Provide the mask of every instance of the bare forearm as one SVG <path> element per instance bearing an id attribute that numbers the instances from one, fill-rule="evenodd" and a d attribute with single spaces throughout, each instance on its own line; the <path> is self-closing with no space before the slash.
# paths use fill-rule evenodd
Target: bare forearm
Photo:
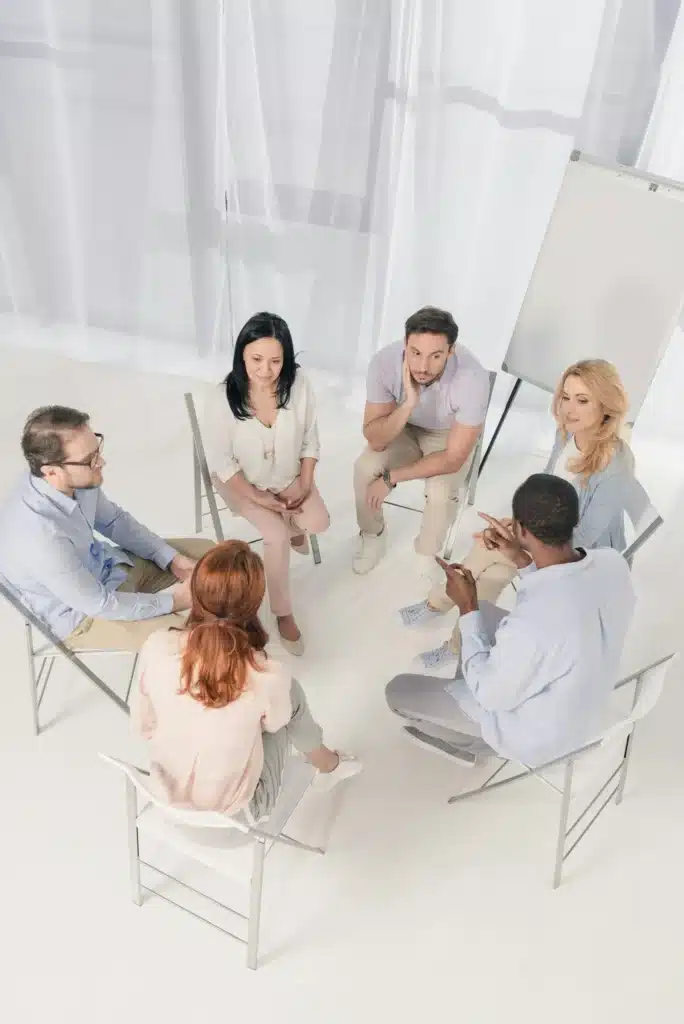
<path id="1" fill-rule="evenodd" d="M 364 428 L 364 435 L 371 448 L 377 451 L 382 451 L 393 441 L 397 438 L 408 422 L 412 409 L 407 403 L 403 403 L 387 415 L 377 418 L 366 424 Z"/>
<path id="2" fill-rule="evenodd" d="M 416 479 L 425 479 L 436 476 L 452 474 L 459 471 L 467 459 L 467 455 L 461 458 L 450 456 L 445 451 L 431 454 L 423 457 L 414 463 L 392 470 L 390 474 L 391 482 L 395 484 Z"/>
<path id="3" fill-rule="evenodd" d="M 317 460 L 311 457 L 307 457 L 300 460 L 300 476 L 302 483 L 305 487 L 310 489 L 313 483 L 315 467 Z"/>
<path id="4" fill-rule="evenodd" d="M 218 480 L 225 495 L 232 495 L 238 498 L 246 498 L 253 501 L 257 500 L 261 493 L 261 491 L 249 482 L 244 476 L 241 471 L 231 477 L 226 482 Z"/>

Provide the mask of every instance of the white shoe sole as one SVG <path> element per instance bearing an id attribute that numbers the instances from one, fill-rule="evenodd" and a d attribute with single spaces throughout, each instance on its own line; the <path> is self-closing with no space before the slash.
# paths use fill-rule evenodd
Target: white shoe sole
<path id="1" fill-rule="evenodd" d="M 425 750 L 446 758 L 453 763 L 470 768 L 475 767 L 478 761 L 477 755 L 461 749 L 451 744 L 446 741 L 430 735 L 422 731 L 415 726 L 404 726 L 403 731 L 411 742 Z"/>

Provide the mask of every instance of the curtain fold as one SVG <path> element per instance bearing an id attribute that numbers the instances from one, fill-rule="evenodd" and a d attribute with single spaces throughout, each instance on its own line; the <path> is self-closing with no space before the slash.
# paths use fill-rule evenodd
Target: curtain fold
<path id="1" fill-rule="evenodd" d="M 399 336 L 405 316 L 427 302 L 449 307 L 461 326 L 463 340 L 489 365 L 497 368 L 505 351 L 570 151 L 575 145 L 611 159 L 637 159 L 680 0 L 420 0 L 71 0 L 0 1 L 0 339 L 56 347 L 79 356 L 174 370 L 224 369 L 238 328 L 256 309 L 273 309 L 288 319 L 304 362 L 348 388 L 360 376 L 374 350 Z"/>

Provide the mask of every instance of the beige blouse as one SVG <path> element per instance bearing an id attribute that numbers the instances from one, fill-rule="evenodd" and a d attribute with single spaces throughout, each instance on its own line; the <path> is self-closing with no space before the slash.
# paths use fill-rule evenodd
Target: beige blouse
<path id="1" fill-rule="evenodd" d="M 290 695 L 291 675 L 282 665 L 263 656 L 263 671 L 250 671 L 245 691 L 232 703 L 222 708 L 207 708 L 189 695 L 179 693 L 181 660 L 187 634 L 178 630 L 161 630 L 149 636 L 140 653 L 137 682 L 133 695 L 131 714 L 134 728 L 149 744 L 152 777 L 169 803 L 178 807 L 234 813 L 249 804 L 263 768 L 262 729 L 274 733 L 287 724 L 292 714 Z"/>
<path id="2" fill-rule="evenodd" d="M 310 383 L 302 371 L 298 369 L 287 407 L 278 410 L 273 427 L 265 427 L 255 416 L 241 421 L 234 417 L 226 398 L 224 384 L 212 389 L 205 402 L 203 431 L 208 465 L 211 473 L 224 483 L 239 472 L 255 487 L 277 493 L 288 487 L 299 474 L 301 458 L 319 458 L 320 450 L 314 393 Z"/>

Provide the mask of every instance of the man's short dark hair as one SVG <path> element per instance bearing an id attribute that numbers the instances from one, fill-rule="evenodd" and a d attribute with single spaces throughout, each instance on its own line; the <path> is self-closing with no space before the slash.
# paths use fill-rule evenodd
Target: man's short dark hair
<path id="1" fill-rule="evenodd" d="M 516 491 L 513 498 L 512 509 L 513 519 L 533 535 L 538 541 L 553 547 L 561 547 L 571 542 L 573 533 L 579 522 L 579 502 L 577 493 L 572 484 L 560 477 L 549 474 L 533 474 Z"/>
<path id="2" fill-rule="evenodd" d="M 453 346 L 457 339 L 459 330 L 452 315 L 448 312 L 432 306 L 426 306 L 411 315 L 405 322 L 405 337 L 406 341 L 411 334 L 430 333 L 446 336 L 449 347 Z"/>
<path id="3" fill-rule="evenodd" d="M 89 423 L 89 415 L 74 409 L 60 406 L 48 406 L 35 409 L 27 419 L 21 439 L 22 450 L 32 474 L 36 476 L 42 476 L 42 466 L 59 463 L 65 459 L 64 441 L 69 432 L 82 428 Z"/>

